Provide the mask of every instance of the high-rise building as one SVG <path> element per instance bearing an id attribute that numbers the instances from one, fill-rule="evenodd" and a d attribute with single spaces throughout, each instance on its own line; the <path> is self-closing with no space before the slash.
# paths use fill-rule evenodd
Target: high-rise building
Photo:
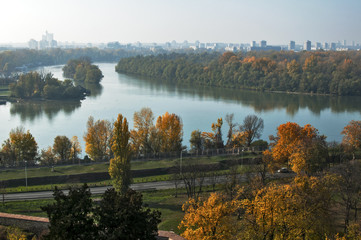
<path id="1" fill-rule="evenodd" d="M 329 44 L 326 42 L 324 42 L 323 47 L 324 50 L 328 50 L 329 48 Z"/>
<path id="2" fill-rule="evenodd" d="M 320 42 L 316 42 L 315 45 L 316 50 L 320 50 L 322 47 L 322 46 Z"/>
<path id="3" fill-rule="evenodd" d="M 32 49 L 38 49 L 38 42 L 36 40 L 32 39 L 30 39 L 28 43 L 29 48 Z"/>
<path id="4" fill-rule="evenodd" d="M 263 40 L 260 42 L 260 47 L 263 48 L 265 48 L 267 45 L 267 41 Z"/>
<path id="5" fill-rule="evenodd" d="M 336 43 L 332 42 L 331 45 L 330 49 L 332 50 L 336 50 Z"/>
<path id="6" fill-rule="evenodd" d="M 291 50 L 296 50 L 294 49 L 296 48 L 295 41 L 290 41 L 289 44 L 288 49 Z"/>
<path id="7" fill-rule="evenodd" d="M 251 47 L 256 47 L 256 41 L 252 41 L 251 43 Z"/>
<path id="8" fill-rule="evenodd" d="M 343 42 L 343 46 L 346 47 L 347 45 L 347 41 L 345 39 Z"/>
<path id="9" fill-rule="evenodd" d="M 311 41 L 307 40 L 304 44 L 304 46 L 303 50 L 310 51 L 311 51 Z"/>

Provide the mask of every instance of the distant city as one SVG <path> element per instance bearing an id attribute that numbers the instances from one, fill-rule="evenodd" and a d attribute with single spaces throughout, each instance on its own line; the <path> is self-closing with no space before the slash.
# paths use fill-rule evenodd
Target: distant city
<path id="1" fill-rule="evenodd" d="M 237 52 L 241 51 L 245 52 L 250 51 L 265 51 L 269 50 L 278 51 L 316 51 L 320 50 L 329 51 L 344 51 L 355 50 L 359 51 L 361 49 L 361 45 L 355 41 L 349 42 L 345 40 L 336 42 L 312 42 L 307 40 L 302 43 L 297 43 L 291 39 L 287 45 L 268 45 L 266 40 L 257 41 L 253 41 L 249 43 L 223 43 L 219 42 L 215 43 L 204 43 L 197 41 L 193 43 L 186 41 L 180 43 L 175 41 L 160 43 L 144 43 L 138 42 L 134 43 L 122 44 L 117 41 L 105 43 L 86 43 L 64 42 L 59 42 L 54 39 L 54 34 L 46 31 L 40 40 L 30 39 L 27 43 L 10 45 L 12 44 L 0 45 L 0 50 L 26 48 L 40 50 L 55 48 L 81 48 L 96 47 L 102 49 L 126 49 L 131 50 L 144 49 L 148 49 L 154 52 L 159 52 L 180 49 L 186 50 L 184 49 L 219 51 L 228 51 Z"/>

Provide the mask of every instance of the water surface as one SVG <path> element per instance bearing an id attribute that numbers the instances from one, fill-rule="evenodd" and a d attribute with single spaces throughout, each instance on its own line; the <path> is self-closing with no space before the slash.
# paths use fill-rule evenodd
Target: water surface
<path id="1" fill-rule="evenodd" d="M 166 112 L 175 113 L 182 118 L 184 126 L 184 139 L 183 144 L 189 146 L 189 138 L 192 131 L 198 129 L 202 131 L 211 131 L 211 124 L 220 117 L 224 118 L 227 113 L 234 113 L 236 122 L 241 123 L 247 114 L 255 114 L 264 119 L 265 127 L 262 135 L 262 139 L 268 140 L 268 136 L 276 133 L 277 126 L 288 121 L 296 122 L 301 125 L 310 124 L 317 128 L 321 134 L 326 135 L 328 141 L 341 141 L 342 137 L 340 133 L 345 125 L 352 120 L 361 120 L 361 97 L 337 97 L 271 93 L 267 93 L 205 87 L 187 86 L 176 86 L 153 80 L 145 80 L 138 77 L 119 74 L 114 71 L 115 63 L 100 63 L 99 66 L 103 73 L 104 77 L 100 85 L 93 85 L 85 86 L 92 90 L 92 95 L 80 102 L 67 101 L 63 102 L 38 102 L 10 103 L 0 106 L 0 143 L 6 139 L 11 129 L 22 126 L 33 134 L 41 149 L 53 144 L 54 138 L 58 135 L 65 135 L 70 138 L 75 135 L 80 139 L 84 150 L 83 136 L 86 129 L 87 118 L 91 115 L 96 119 L 102 119 L 115 120 L 118 113 L 122 113 L 129 120 L 132 129 L 132 119 L 134 111 L 138 111 L 143 107 L 150 107 L 156 117 Z M 63 79 L 62 75 L 61 66 L 50 66 L 38 70 L 40 71 L 51 72 L 59 79 Z M 227 132 L 226 124 L 224 124 L 223 133 Z"/>

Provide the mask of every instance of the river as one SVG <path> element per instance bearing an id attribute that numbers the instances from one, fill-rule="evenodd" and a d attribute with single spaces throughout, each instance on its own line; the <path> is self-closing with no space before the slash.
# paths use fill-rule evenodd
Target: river
<path id="1" fill-rule="evenodd" d="M 189 139 L 192 131 L 198 129 L 202 131 L 211 131 L 211 124 L 220 117 L 224 118 L 227 113 L 234 113 L 236 122 L 241 123 L 248 114 L 256 114 L 264 120 L 264 130 L 261 138 L 267 141 L 270 134 L 275 135 L 277 126 L 290 121 L 295 122 L 301 125 L 310 124 L 317 128 L 321 134 L 326 135 L 328 141 L 341 141 L 343 137 L 340 133 L 345 125 L 352 120 L 361 120 L 361 97 L 337 97 L 274 93 L 267 93 L 204 87 L 174 86 L 157 81 L 146 81 L 142 78 L 115 73 L 115 63 L 98 63 L 104 77 L 99 86 L 88 86 L 93 94 L 80 102 L 37 102 L 9 103 L 0 106 L 0 141 L 2 142 L 7 139 L 11 129 L 21 126 L 32 133 L 38 143 L 40 149 L 53 145 L 54 138 L 58 135 L 64 135 L 70 138 L 77 135 L 84 149 L 83 135 L 86 130 L 86 123 L 89 116 L 99 119 L 115 120 L 119 112 L 128 118 L 131 129 L 134 111 L 138 111 L 143 107 L 151 107 L 156 118 L 166 112 L 175 113 L 182 118 L 184 129 L 183 145 L 189 146 Z M 39 71 L 52 72 L 56 78 L 63 79 L 61 66 L 50 66 L 39 69 Z M 224 139 L 227 132 L 227 126 L 224 121 L 223 133 Z"/>

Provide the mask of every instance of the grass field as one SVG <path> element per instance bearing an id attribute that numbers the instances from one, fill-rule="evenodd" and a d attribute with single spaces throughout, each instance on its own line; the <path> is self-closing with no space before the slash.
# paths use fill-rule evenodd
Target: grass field
<path id="1" fill-rule="evenodd" d="M 10 94 L 9 86 L 0 85 L 0 97 L 5 97 L 3 96 L 7 97 L 11 95 Z"/>
<path id="2" fill-rule="evenodd" d="M 109 163 L 96 163 L 89 165 L 75 165 L 59 166 L 55 166 L 53 172 L 51 167 L 47 167 L 27 168 L 27 174 L 28 178 L 37 177 L 53 176 L 68 175 L 72 175 L 85 173 L 104 172 L 108 172 Z M 131 164 L 131 169 L 134 170 L 161 168 L 172 167 L 179 161 L 179 157 L 175 159 L 152 160 L 146 161 L 133 161 Z M 25 173 L 23 168 L 19 169 L 8 169 L 0 170 L 0 180 L 20 179 L 24 178 Z M 197 161 L 197 163 L 202 164 L 208 164 L 217 163 L 223 160 L 232 160 L 236 156 L 218 156 L 214 157 L 206 157 L 192 158 L 191 160 Z M 249 157 L 251 156 L 245 153 L 243 157 Z M 183 161 L 187 161 L 186 157 Z M 241 156 L 237 156 L 238 158 Z M 253 157 L 255 156 L 251 155 Z"/>

